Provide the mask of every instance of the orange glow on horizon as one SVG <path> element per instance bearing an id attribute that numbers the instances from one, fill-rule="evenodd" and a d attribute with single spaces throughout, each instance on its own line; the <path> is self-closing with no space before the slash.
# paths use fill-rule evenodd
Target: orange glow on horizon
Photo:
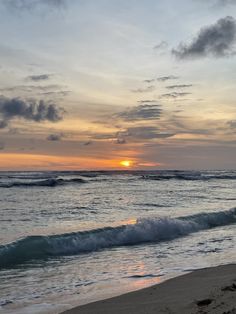
<path id="1" fill-rule="evenodd" d="M 65 156 L 46 155 L 36 154 L 9 153 L 8 153 L 0 153 L 0 170 L 38 170 L 104 170 L 102 169 L 112 170 L 119 169 L 119 160 L 115 159 L 110 159 L 94 158 L 90 157 L 86 158 L 85 157 Z M 126 163 L 126 167 L 128 166 Z"/>
<path id="2" fill-rule="evenodd" d="M 126 159 L 121 161 L 117 158 L 105 158 L 69 156 L 50 155 L 42 154 L 18 153 L 0 153 L 0 170 L 14 170 L 18 171 L 23 170 L 31 171 L 40 170 L 84 170 L 116 170 L 124 168 L 129 169 L 135 168 L 136 169 L 140 169 L 148 167 L 159 167 L 164 164 L 149 162 L 140 162 L 136 159 L 130 160 Z"/>

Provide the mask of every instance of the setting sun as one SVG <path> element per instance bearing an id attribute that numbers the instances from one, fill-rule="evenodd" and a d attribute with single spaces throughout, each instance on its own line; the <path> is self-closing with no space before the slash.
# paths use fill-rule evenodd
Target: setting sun
<path id="1" fill-rule="evenodd" d="M 124 160 L 120 162 L 120 165 L 126 167 L 131 167 L 132 165 L 132 161 L 128 160 Z"/>

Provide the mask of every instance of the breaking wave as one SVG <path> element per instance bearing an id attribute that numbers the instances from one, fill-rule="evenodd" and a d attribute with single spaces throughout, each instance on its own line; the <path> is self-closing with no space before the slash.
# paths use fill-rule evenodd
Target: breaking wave
<path id="1" fill-rule="evenodd" d="M 3 182 L 0 183 L 0 187 L 4 188 L 21 187 L 53 187 L 61 185 L 74 184 L 86 183 L 86 181 L 84 179 L 80 178 L 64 179 L 60 178 L 50 178 L 43 180 L 23 181 L 19 181 Z"/>
<path id="2" fill-rule="evenodd" d="M 87 231 L 64 234 L 45 236 L 31 236 L 23 238 L 9 244 L 0 246 L 0 268 L 10 267 L 18 264 L 32 260 L 44 259 L 57 256 L 75 255 L 86 252 L 90 252 L 113 247 L 135 245 L 147 242 L 158 242 L 170 240 L 196 232 L 220 226 L 236 223 L 236 208 L 226 211 L 206 213 L 202 213 L 190 216 L 175 218 L 169 218 L 165 217 L 161 218 L 139 219 L 135 224 L 123 225 L 116 227 L 109 227 Z"/>

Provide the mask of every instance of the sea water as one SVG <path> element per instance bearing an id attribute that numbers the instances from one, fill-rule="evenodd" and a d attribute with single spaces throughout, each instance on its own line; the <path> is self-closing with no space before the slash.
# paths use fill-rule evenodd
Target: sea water
<path id="1" fill-rule="evenodd" d="M 110 172 L 0 172 L 0 313 L 58 313 L 73 306 L 109 297 L 148 286 L 195 269 L 236 262 L 236 233 L 235 229 L 236 217 L 236 171 L 142 171 Z"/>

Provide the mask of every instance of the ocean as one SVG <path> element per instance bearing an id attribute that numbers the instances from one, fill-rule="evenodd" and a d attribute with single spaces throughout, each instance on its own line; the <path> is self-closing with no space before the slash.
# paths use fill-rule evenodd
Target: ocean
<path id="1" fill-rule="evenodd" d="M 87 171 L 67 172 L 0 172 L 0 313 L 22 314 L 43 313 L 58 313 L 73 306 L 113 296 L 152 285 L 195 269 L 236 262 L 236 232 L 235 228 L 236 218 L 236 171 L 103 171 L 91 172 Z"/>

